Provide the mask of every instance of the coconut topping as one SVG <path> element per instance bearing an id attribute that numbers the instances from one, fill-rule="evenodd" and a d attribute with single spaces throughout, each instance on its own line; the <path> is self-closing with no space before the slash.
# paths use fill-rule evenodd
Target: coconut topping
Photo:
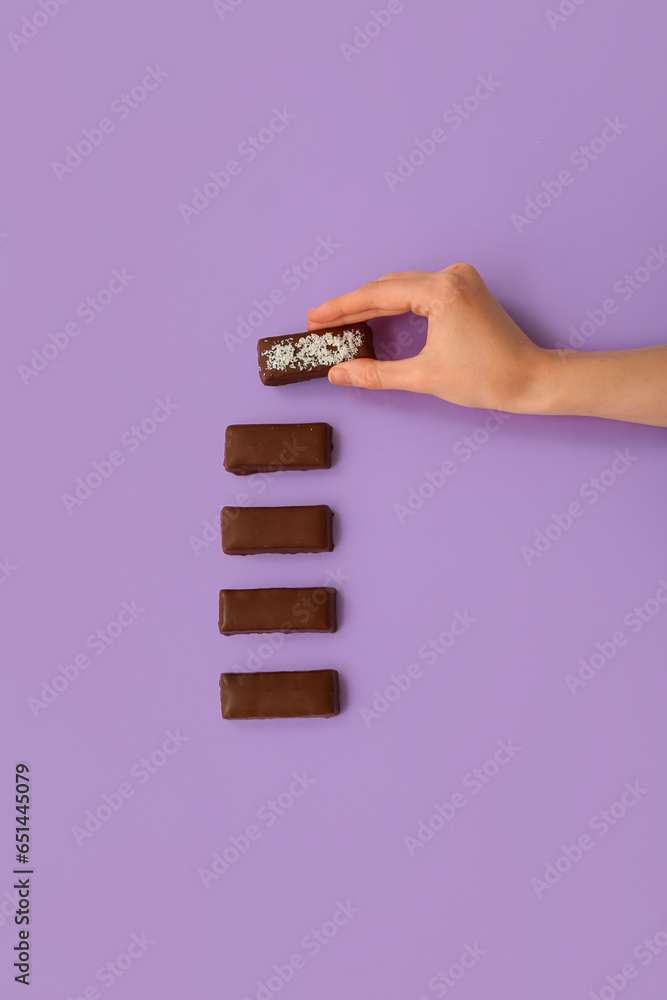
<path id="1" fill-rule="evenodd" d="M 321 331 L 309 333 L 296 340 L 287 338 L 261 353 L 267 359 L 266 367 L 276 370 L 285 370 L 291 367 L 306 370 L 320 366 L 331 366 L 354 358 L 362 341 L 362 334 L 356 329 L 346 329 L 341 332 Z"/>

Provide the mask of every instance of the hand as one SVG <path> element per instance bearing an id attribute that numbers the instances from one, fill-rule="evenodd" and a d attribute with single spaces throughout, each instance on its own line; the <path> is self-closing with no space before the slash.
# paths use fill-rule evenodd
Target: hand
<path id="1" fill-rule="evenodd" d="M 531 342 L 494 298 L 475 269 L 469 264 L 456 263 L 438 272 L 416 271 L 389 274 L 354 291 L 330 300 L 308 312 L 308 330 L 411 311 L 428 319 L 427 341 L 422 351 L 415 357 L 398 361 L 356 360 L 333 366 L 328 378 L 334 385 L 350 385 L 368 388 L 402 389 L 432 394 L 459 405 L 526 412 L 548 353 Z"/>
<path id="2" fill-rule="evenodd" d="M 359 359 L 336 365 L 329 372 L 329 380 L 336 385 L 350 385 L 373 389 L 399 389 L 431 394 L 462 406 L 498 409 L 518 413 L 588 415 L 667 427 L 667 345 L 615 352 L 540 349 L 519 328 L 491 294 L 478 273 L 470 264 L 456 263 L 438 272 L 414 271 L 388 274 L 351 292 L 328 301 L 308 312 L 308 330 L 312 330 L 411 311 L 428 319 L 427 342 L 416 357 L 398 361 Z"/>

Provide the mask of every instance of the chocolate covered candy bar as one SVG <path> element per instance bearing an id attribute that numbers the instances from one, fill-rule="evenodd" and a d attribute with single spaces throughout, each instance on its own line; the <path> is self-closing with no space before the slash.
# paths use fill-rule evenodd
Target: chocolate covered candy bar
<path id="1" fill-rule="evenodd" d="M 329 587 L 311 588 L 224 589 L 220 591 L 219 608 L 219 631 L 225 635 L 273 632 L 325 632 L 332 633 L 336 631 L 336 589 Z"/>
<path id="2" fill-rule="evenodd" d="M 372 331 L 365 322 L 281 337 L 262 338 L 258 342 L 259 375 L 264 385 L 274 386 L 324 377 L 334 364 L 358 358 L 374 358 Z"/>
<path id="3" fill-rule="evenodd" d="M 244 507 L 224 506 L 221 513 L 222 550 L 227 554 L 242 555 L 269 553 L 280 553 L 289 554 L 333 551 L 332 526 L 333 513 L 327 505 L 260 507 Z"/>
<path id="4" fill-rule="evenodd" d="M 307 424 L 251 424 L 231 425 L 226 428 L 224 465 L 226 470 L 237 475 L 246 475 L 258 472 L 270 472 L 289 469 L 300 471 L 316 469 L 327 469 L 331 468 L 332 429 L 329 424 L 320 422 Z"/>
<path id="5" fill-rule="evenodd" d="M 339 681 L 337 670 L 327 669 L 307 671 L 287 671 L 252 673 L 223 673 L 220 677 L 220 685 L 222 716 L 226 719 L 329 717 L 339 714 Z"/>

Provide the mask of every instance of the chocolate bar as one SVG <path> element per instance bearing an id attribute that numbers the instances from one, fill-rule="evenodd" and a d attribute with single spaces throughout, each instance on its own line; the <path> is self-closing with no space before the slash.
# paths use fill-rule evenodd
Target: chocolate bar
<path id="1" fill-rule="evenodd" d="M 332 531 L 333 513 L 327 505 L 314 505 L 310 506 L 252 507 L 224 506 L 221 513 L 222 550 L 227 554 L 240 555 L 271 553 L 289 554 L 325 552 L 333 550 Z"/>
<path id="2" fill-rule="evenodd" d="M 253 673 L 221 673 L 220 686 L 222 717 L 227 719 L 295 718 L 312 717 L 331 717 L 339 714 L 339 681 L 337 670 L 326 669 L 306 671 L 284 671 Z"/>
<path id="3" fill-rule="evenodd" d="M 280 337 L 263 338 L 258 341 L 258 357 L 260 378 L 264 385 L 274 386 L 326 377 L 330 368 L 338 363 L 359 358 L 374 358 L 372 332 L 368 324 L 362 322 L 342 326 Z"/>
<path id="4" fill-rule="evenodd" d="M 325 632 L 332 633 L 336 631 L 336 589 L 329 587 L 311 588 L 224 589 L 220 591 L 219 608 L 219 631 L 225 635 L 273 632 Z"/>
<path id="5" fill-rule="evenodd" d="M 331 468 L 332 428 L 328 423 L 311 423 L 307 424 L 251 424 L 231 425 L 226 428 L 224 465 L 226 470 L 237 475 L 246 475 L 259 472 L 271 472 L 290 469 L 300 471 L 316 469 L 327 469 Z"/>

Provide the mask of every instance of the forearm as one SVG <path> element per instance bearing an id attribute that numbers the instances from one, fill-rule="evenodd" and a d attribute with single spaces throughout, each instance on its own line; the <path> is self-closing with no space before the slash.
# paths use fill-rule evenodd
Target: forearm
<path id="1" fill-rule="evenodd" d="M 549 414 L 593 416 L 667 427 L 667 346 L 609 352 L 560 351 L 543 351 L 532 377 L 528 381 L 526 396 L 521 405 L 521 412 Z"/>

